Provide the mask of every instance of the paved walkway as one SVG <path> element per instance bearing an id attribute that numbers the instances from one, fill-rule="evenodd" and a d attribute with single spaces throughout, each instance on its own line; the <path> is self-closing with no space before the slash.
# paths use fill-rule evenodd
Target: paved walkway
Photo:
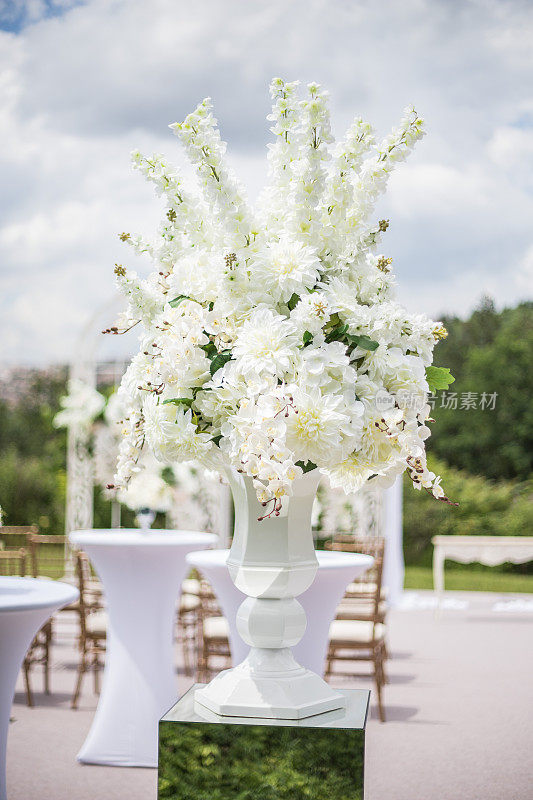
<path id="1" fill-rule="evenodd" d="M 390 613 L 390 649 L 393 656 L 388 666 L 390 682 L 385 691 L 388 722 L 379 724 L 373 708 L 367 735 L 366 800 L 532 800 L 531 743 L 533 739 L 533 634 L 533 597 L 448 592 L 446 607 L 435 619 L 432 593 L 409 593 L 405 597 L 402 608 Z M 68 624 L 64 621 L 53 655 L 52 697 L 36 692 L 36 708 L 27 709 L 19 680 L 8 744 L 8 791 L 10 800 L 156 800 L 156 770 L 101 767 L 77 764 L 75 757 L 89 729 L 96 703 L 88 675 L 78 711 L 70 711 L 69 703 L 75 676 L 75 654 Z M 372 686 L 364 677 L 348 684 L 337 678 L 338 685 Z M 181 677 L 180 689 L 185 690 L 191 682 Z M 40 677 L 35 670 L 34 685 L 40 690 Z"/>

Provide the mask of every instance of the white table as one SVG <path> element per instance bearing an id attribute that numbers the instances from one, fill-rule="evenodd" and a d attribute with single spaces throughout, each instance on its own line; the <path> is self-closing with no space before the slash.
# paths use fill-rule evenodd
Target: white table
<path id="1" fill-rule="evenodd" d="M 121 766 L 157 767 L 157 734 L 158 720 L 175 701 L 178 696 L 173 645 L 173 634 L 177 602 L 181 584 L 188 568 L 185 558 L 188 552 L 215 545 L 217 535 L 190 531 L 153 531 L 141 532 L 137 529 L 76 531 L 70 534 L 70 541 L 89 555 L 102 581 L 108 609 L 108 629 L 105 667 L 101 695 L 90 732 L 78 756 L 81 762 Z"/>
<path id="2" fill-rule="evenodd" d="M 303 638 L 292 650 L 297 661 L 304 666 L 322 676 L 328 645 L 329 627 L 335 616 L 336 610 L 349 583 L 362 574 L 373 564 L 373 558 L 367 555 L 332 551 L 316 551 L 319 567 L 315 580 L 309 589 L 297 598 L 306 611 L 307 619 L 307 628 Z M 235 586 L 229 574 L 226 564 L 229 550 L 215 550 L 206 552 L 193 552 L 188 554 L 187 562 L 199 570 L 212 586 L 229 626 L 229 638 L 233 664 L 241 663 L 248 653 L 249 648 L 239 636 L 236 626 L 236 612 L 245 597 Z"/>
<path id="3" fill-rule="evenodd" d="M 446 558 L 463 563 L 481 563 L 488 566 L 493 566 L 507 562 L 516 563 L 524 563 L 533 559 L 533 537 L 521 536 L 478 536 L 438 535 L 431 538 L 434 546 L 433 559 L 433 574 L 434 588 L 440 605 L 444 589 L 444 565 Z"/>
<path id="4" fill-rule="evenodd" d="M 58 609 L 71 603 L 78 598 L 78 590 L 67 584 L 50 580 L 12 577 L 0 577 L 0 800 L 6 800 L 5 762 L 8 731 L 11 707 L 18 673 L 25 655 L 36 633 L 51 615 Z"/>

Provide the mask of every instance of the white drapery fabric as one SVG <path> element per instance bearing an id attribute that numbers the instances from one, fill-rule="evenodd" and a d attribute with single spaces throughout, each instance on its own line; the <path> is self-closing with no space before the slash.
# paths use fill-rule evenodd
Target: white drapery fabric
<path id="1" fill-rule="evenodd" d="M 384 562 L 383 586 L 387 591 L 387 598 L 390 606 L 395 606 L 400 602 L 403 591 L 405 570 L 403 551 L 403 516 L 402 512 L 403 504 L 403 480 L 401 475 L 390 488 L 383 490 L 382 499 L 382 533 L 386 542 Z"/>
<path id="2" fill-rule="evenodd" d="M 87 553 L 103 583 L 108 612 L 107 652 L 101 695 L 90 732 L 78 756 L 81 762 L 121 766 L 157 767 L 157 731 L 159 719 L 177 699 L 178 693 L 174 662 L 173 635 L 177 601 L 188 566 L 185 559 L 188 552 L 216 545 L 217 537 L 213 534 L 185 531 L 156 531 L 120 530 L 74 531 L 70 536 L 71 542 Z"/>

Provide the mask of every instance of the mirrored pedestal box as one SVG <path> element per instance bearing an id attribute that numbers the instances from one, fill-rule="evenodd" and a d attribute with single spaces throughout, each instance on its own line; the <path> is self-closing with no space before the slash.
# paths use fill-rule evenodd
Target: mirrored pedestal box
<path id="1" fill-rule="evenodd" d="M 298 720 L 281 720 L 219 716 L 195 703 L 193 694 L 199 683 L 189 690 L 159 722 L 159 800 L 311 800 L 363 800 L 365 732 L 370 692 L 361 690 L 345 690 L 346 708 Z"/>

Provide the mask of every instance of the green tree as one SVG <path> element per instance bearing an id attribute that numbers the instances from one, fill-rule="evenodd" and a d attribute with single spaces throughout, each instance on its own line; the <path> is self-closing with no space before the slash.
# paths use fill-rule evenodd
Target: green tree
<path id="1" fill-rule="evenodd" d="M 467 321 L 452 318 L 443 320 L 450 336 L 436 348 L 435 365 L 449 366 L 456 379 L 450 390 L 457 394 L 458 401 L 457 408 L 442 407 L 449 395 L 440 393 L 434 408 L 435 423 L 429 451 L 456 467 L 491 478 L 528 478 L 533 468 L 533 372 L 533 303 L 524 303 L 515 308 L 496 313 L 492 301 L 485 299 Z M 474 393 L 477 401 L 477 408 L 461 409 L 461 399 L 468 393 Z M 496 394 L 495 407 L 491 410 L 489 396 Z M 481 399 L 484 394 L 486 407 L 482 408 Z"/>
<path id="2" fill-rule="evenodd" d="M 66 369 L 59 369 L 52 372 L 35 371 L 15 402 L 0 400 L 0 502 L 4 511 L 6 525 L 38 524 L 45 532 L 63 533 L 64 524 L 66 473 L 66 433 L 53 427 L 53 418 L 59 407 L 59 398 L 65 391 Z"/>

